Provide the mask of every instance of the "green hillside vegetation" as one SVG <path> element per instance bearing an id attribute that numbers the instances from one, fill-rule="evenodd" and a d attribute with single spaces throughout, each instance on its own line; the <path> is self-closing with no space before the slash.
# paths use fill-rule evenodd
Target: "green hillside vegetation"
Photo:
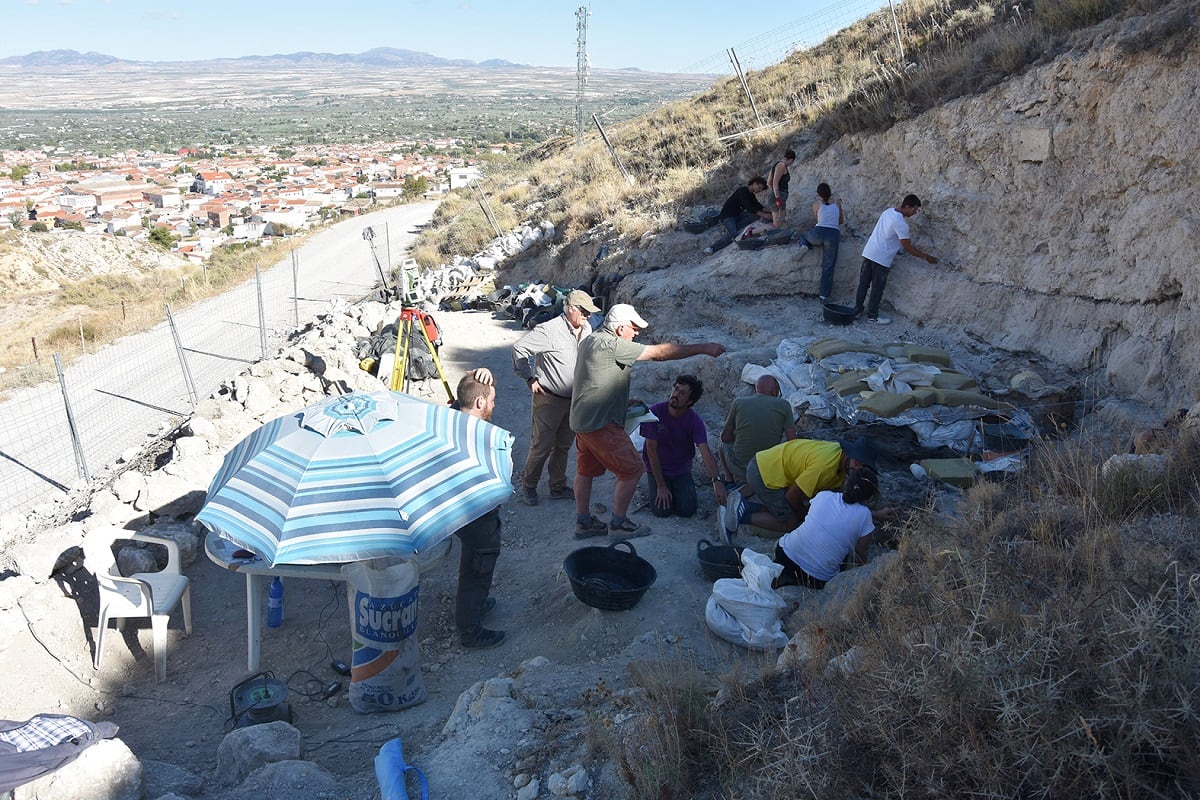
<path id="1" fill-rule="evenodd" d="M 620 723 L 597 711 L 591 725 L 597 755 L 616 764 L 636 800 L 687 798 L 1179 798 L 1200 796 L 1200 549 L 1195 536 L 1200 490 L 1200 441 L 1193 429 L 1168 446 L 1165 472 L 1101 471 L 1102 454 L 1127 451 L 1128 442 L 1094 434 L 1038 443 L 1027 470 L 1003 482 L 983 482 L 967 492 L 952 515 L 932 507 L 910 515 L 896 535 L 897 551 L 848 606 L 804 621 L 810 649 L 794 670 L 766 670 L 762 677 L 723 676 L 718 687 L 684 663 L 633 671 L 646 693 L 631 703 L 633 718 Z M 736 80 L 726 80 L 705 93 L 607 131 L 634 182 L 626 182 L 600 141 L 555 140 L 489 178 L 485 188 L 498 217 L 552 220 L 564 244 L 600 228 L 628 244 L 645 232 L 670 227 L 683 206 L 720 201 L 733 183 L 764 163 L 801 131 L 810 157 L 845 133 L 882 130 L 956 97 L 978 92 L 1068 50 L 1077 32 L 1113 17 L 1146 15 L 1122 46 L 1166 51 L 1194 45 L 1196 5 L 1130 0 L 1038 0 L 1032 4 L 913 0 L 900 6 L 906 53 L 899 59 L 888 14 L 876 14 L 814 48 L 749 77 L 762 116 L 783 125 L 751 136 L 721 140 L 756 123 Z M 477 252 L 493 235 L 470 197 L 446 204 L 421 243 L 420 262 L 432 266 L 453 252 Z"/>

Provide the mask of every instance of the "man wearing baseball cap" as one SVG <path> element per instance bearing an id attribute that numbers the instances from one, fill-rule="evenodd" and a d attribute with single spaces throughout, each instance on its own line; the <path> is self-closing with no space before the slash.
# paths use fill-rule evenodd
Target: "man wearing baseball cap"
<path id="1" fill-rule="evenodd" d="M 634 538 L 648 535 L 648 528 L 627 518 L 631 498 L 646 468 L 623 427 L 629 402 L 631 367 L 638 361 L 674 361 L 698 355 L 719 356 L 726 351 L 720 343 L 677 344 L 669 342 L 645 345 L 632 341 L 648 324 L 630 304 L 615 304 L 609 310 L 601 327 L 579 345 L 570 410 L 570 425 L 576 435 L 577 467 L 574 487 L 577 516 L 575 537 L 580 539 L 607 534 L 622 538 Z M 607 525 L 590 514 L 590 507 L 593 479 L 610 470 L 616 478 L 611 519 Z"/>
<path id="2" fill-rule="evenodd" d="M 562 314 L 537 326 L 512 345 L 513 371 L 526 382 L 531 392 L 531 431 L 529 449 L 523 473 L 520 500 L 533 507 L 539 504 L 537 489 L 543 468 L 548 463 L 549 498 L 566 500 L 573 499 L 574 494 L 566 476 L 569 452 L 573 437 L 569 419 L 578 346 L 591 332 L 588 315 L 600 312 L 590 296 L 582 290 L 572 290 L 565 296 Z"/>

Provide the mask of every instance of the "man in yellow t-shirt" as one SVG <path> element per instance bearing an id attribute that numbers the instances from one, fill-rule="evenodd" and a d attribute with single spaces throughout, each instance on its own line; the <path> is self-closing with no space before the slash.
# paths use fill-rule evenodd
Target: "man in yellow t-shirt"
<path id="1" fill-rule="evenodd" d="M 745 493 L 731 492 L 729 499 L 719 513 L 727 538 L 731 540 L 740 524 L 748 523 L 767 530 L 784 533 L 795 529 L 806 515 L 810 500 L 819 492 L 839 488 L 848 472 L 859 467 L 876 468 L 877 447 L 870 439 L 861 438 L 847 443 L 805 439 L 790 440 L 758 453 L 747 465 Z M 746 493 L 753 497 L 754 501 L 746 500 Z"/>

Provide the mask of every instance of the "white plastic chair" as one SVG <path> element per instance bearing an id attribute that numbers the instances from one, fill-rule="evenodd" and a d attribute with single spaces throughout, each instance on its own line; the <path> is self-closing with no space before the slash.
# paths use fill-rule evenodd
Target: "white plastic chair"
<path id="1" fill-rule="evenodd" d="M 153 649 L 157 681 L 162 683 L 166 676 L 167 629 L 170 614 L 181 599 L 186 636 L 192 633 L 189 579 L 181 573 L 178 543 L 171 540 L 117 528 L 100 528 L 88 534 L 83 543 L 86 566 L 95 576 L 99 585 L 99 625 L 94 658 L 94 670 L 100 668 L 108 623 L 115 619 L 120 630 L 126 618 L 150 618 L 153 634 Z M 137 573 L 128 577 L 120 576 L 112 549 L 115 540 L 129 540 L 159 544 L 168 548 L 168 563 L 162 571 L 150 573 Z"/>

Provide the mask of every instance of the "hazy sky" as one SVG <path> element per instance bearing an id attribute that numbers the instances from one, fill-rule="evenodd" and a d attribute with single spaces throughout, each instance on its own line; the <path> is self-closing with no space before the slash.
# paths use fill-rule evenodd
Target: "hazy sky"
<path id="1" fill-rule="evenodd" d="M 589 6 L 587 47 L 590 63 L 595 68 L 633 67 L 671 73 L 711 61 L 722 72 L 726 48 L 767 41 L 776 46 L 786 37 L 805 38 L 813 26 L 843 26 L 888 2 L 884 0 L 810 0 L 777 6 L 730 3 L 726 0 L 455 0 L 65 0 L 0 0 L 6 34 L 0 40 L 0 58 L 55 48 L 98 52 L 129 60 L 146 61 L 192 60 L 308 51 L 355 54 L 379 46 L 427 52 L 440 57 L 480 61 L 492 58 L 543 66 L 575 67 L 577 47 L 576 8 Z"/>

